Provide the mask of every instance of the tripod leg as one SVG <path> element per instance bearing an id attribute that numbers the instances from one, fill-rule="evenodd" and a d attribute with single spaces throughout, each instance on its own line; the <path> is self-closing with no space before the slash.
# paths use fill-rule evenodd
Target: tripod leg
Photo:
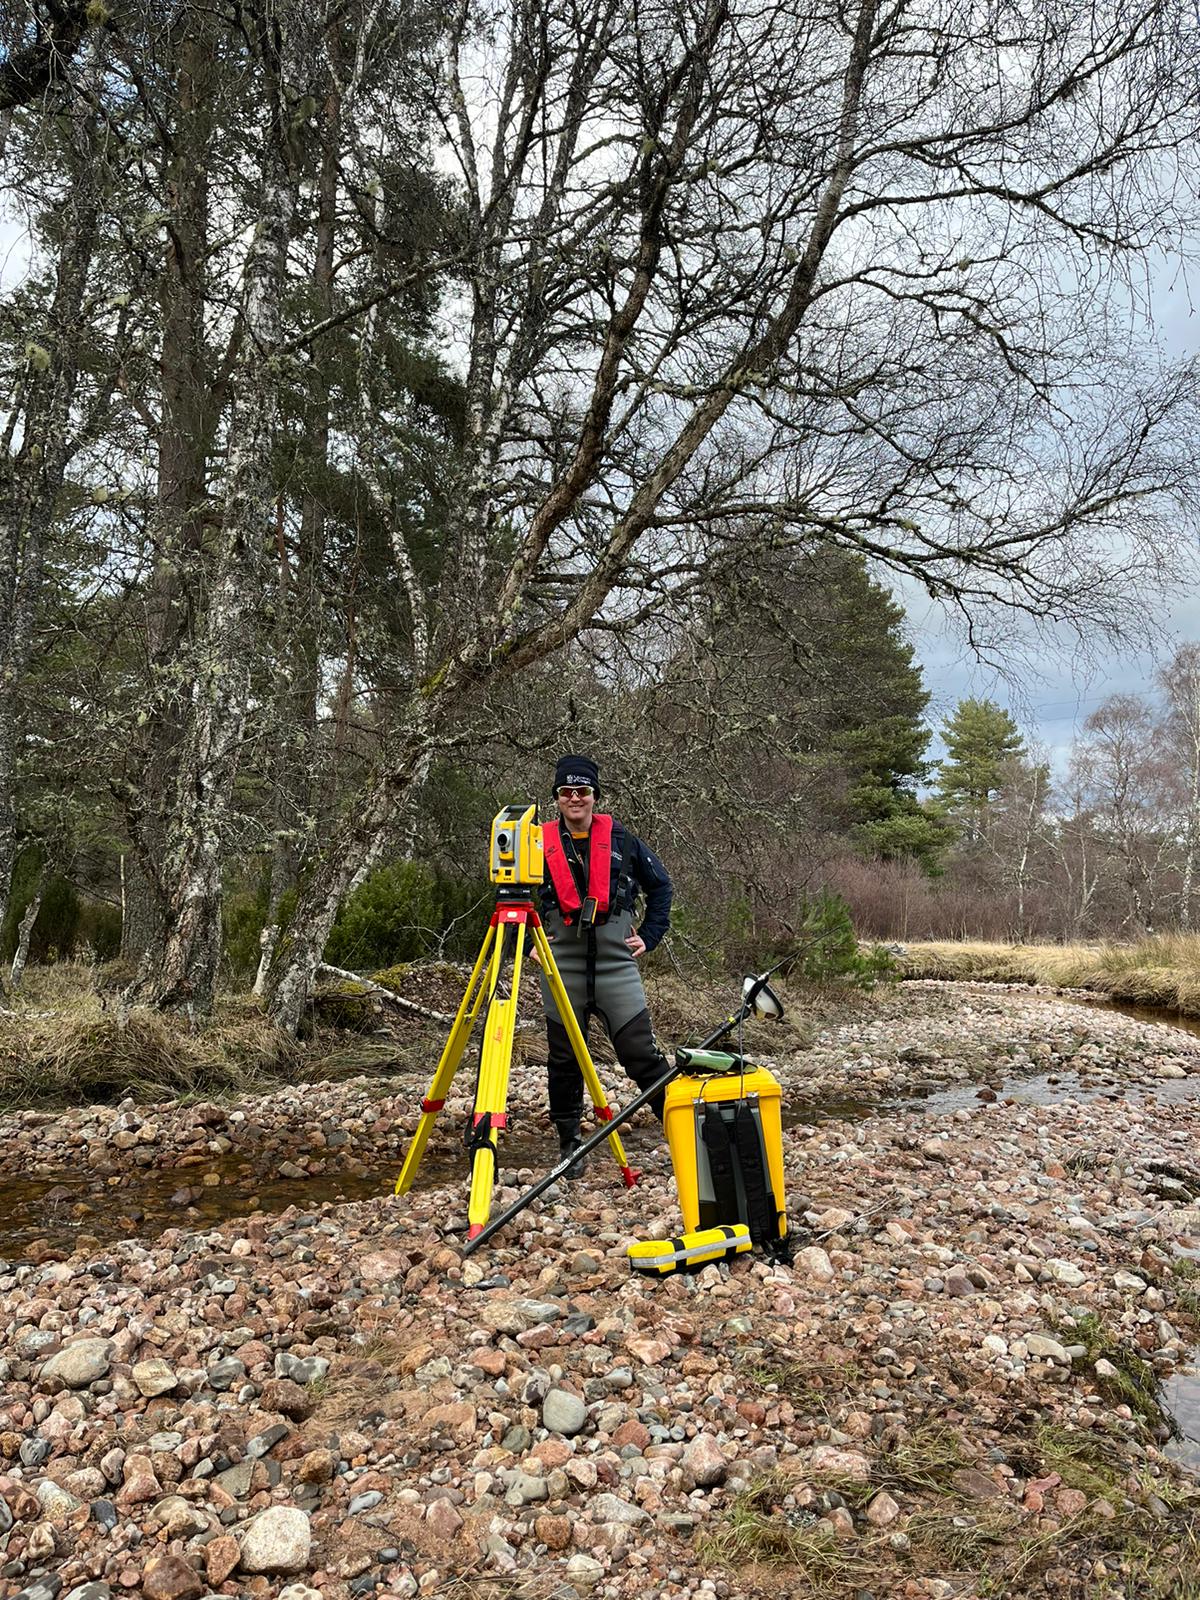
<path id="1" fill-rule="evenodd" d="M 488 1219 L 497 1166 L 496 1154 L 500 1131 L 507 1123 L 506 1107 L 525 934 L 525 921 L 516 921 L 511 973 L 505 994 L 501 995 L 509 956 L 509 934 L 512 924 L 499 926 L 489 977 L 488 992 L 493 996 L 486 1020 L 470 1141 L 472 1149 L 472 1177 L 468 1207 L 468 1239 L 478 1235 Z"/>
<path id="2" fill-rule="evenodd" d="M 552 952 L 552 948 L 541 925 L 539 921 L 533 925 L 533 937 L 552 996 L 569 1039 L 599 1122 L 611 1121 L 613 1113 L 572 1007 Z M 609 1135 L 608 1144 L 621 1172 L 626 1187 L 633 1187 L 638 1175 L 630 1166 L 620 1137 L 615 1129 Z"/>
<path id="3" fill-rule="evenodd" d="M 437 1068 L 422 1106 L 422 1115 L 404 1160 L 394 1188 L 396 1196 L 406 1193 L 414 1180 L 437 1115 L 442 1108 L 467 1043 L 486 988 L 480 981 L 491 948 L 496 937 L 496 927 L 489 926 Z"/>

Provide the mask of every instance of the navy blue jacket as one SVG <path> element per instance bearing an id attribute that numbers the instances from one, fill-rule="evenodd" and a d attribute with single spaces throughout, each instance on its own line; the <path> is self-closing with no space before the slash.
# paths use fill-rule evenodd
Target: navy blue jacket
<path id="1" fill-rule="evenodd" d="M 672 882 L 661 860 L 635 835 L 614 818 L 612 838 L 612 875 L 610 881 L 610 907 L 614 910 L 633 908 L 639 892 L 645 895 L 645 912 L 639 932 L 648 952 L 657 946 L 668 931 L 673 892 Z M 589 866 L 591 835 L 585 840 L 574 840 L 559 820 L 569 861 L 573 850 L 582 864 L 582 883 L 586 885 Z M 557 897 L 548 875 L 541 889 L 540 901 L 542 908 L 557 907 Z M 627 870 L 623 878 L 621 867 L 623 857 Z"/>

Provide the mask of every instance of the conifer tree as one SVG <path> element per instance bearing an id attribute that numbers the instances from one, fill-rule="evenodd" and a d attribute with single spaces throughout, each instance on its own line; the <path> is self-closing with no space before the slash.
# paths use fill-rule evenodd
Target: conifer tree
<path id="1" fill-rule="evenodd" d="M 941 732 L 949 757 L 940 764 L 938 793 L 947 810 L 956 815 L 978 818 L 1001 789 L 1009 763 L 1025 754 L 1024 740 L 1014 720 L 1003 708 L 991 700 L 969 698 L 960 702 L 951 716 L 944 721 Z"/>

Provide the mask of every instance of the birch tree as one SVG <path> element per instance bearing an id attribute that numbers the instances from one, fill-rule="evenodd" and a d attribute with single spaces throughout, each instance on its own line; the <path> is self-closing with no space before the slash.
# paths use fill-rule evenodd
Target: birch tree
<path id="1" fill-rule="evenodd" d="M 1185 933 L 1193 928 L 1193 904 L 1198 852 L 1200 848 L 1200 645 L 1188 644 L 1180 647 L 1159 676 L 1166 703 L 1163 731 L 1166 749 L 1174 763 L 1182 797 L 1182 859 L 1180 877 L 1178 923 Z"/>
<path id="2" fill-rule="evenodd" d="M 461 0 L 427 64 L 428 104 L 455 164 L 462 197 L 462 304 L 454 303 L 468 395 L 453 548 L 436 585 L 424 581 L 402 545 L 393 554 L 421 655 L 398 743 L 313 864 L 269 980 L 271 1014 L 294 1030 L 338 904 L 375 862 L 432 753 L 465 738 L 464 710 L 601 621 L 635 627 L 729 547 L 828 541 L 913 577 L 976 623 L 987 602 L 1094 627 L 1118 626 L 1130 590 L 1160 573 L 1190 489 L 1190 377 L 1136 373 L 1102 343 L 1096 308 L 1134 260 L 1175 240 L 1188 204 L 1184 162 L 1197 115 L 1187 70 L 1196 21 L 1183 5 L 1008 4 L 964 22 L 959 8 L 746 6 L 727 0 L 662 3 Z"/>
<path id="3" fill-rule="evenodd" d="M 1102 846 L 1118 874 L 1124 894 L 1124 918 L 1138 933 L 1153 933 L 1159 926 L 1161 903 L 1172 854 L 1173 773 L 1164 757 L 1151 709 L 1135 695 L 1112 695 L 1087 718 L 1076 760 L 1085 779 Z"/>
<path id="4" fill-rule="evenodd" d="M 233 378 L 235 399 L 230 421 L 221 526 L 202 629 L 168 828 L 165 865 L 165 939 L 153 981 L 156 1003 L 210 1006 L 219 957 L 221 873 L 225 829 L 248 705 L 256 632 L 252 619 L 265 591 L 267 544 L 274 502 L 270 463 L 277 425 L 283 307 L 299 185 L 303 171 L 306 124 L 315 109 L 315 88 L 327 18 L 320 7 L 276 6 L 267 1 L 244 12 L 248 43 L 260 73 L 266 111 L 257 181 L 257 218 L 243 267 L 239 313 L 243 331 Z"/>

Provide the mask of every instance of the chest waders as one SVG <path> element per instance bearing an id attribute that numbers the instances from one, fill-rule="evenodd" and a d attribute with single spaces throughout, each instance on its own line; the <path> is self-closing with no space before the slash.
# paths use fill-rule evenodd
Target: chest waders
<path id="1" fill-rule="evenodd" d="M 600 953 L 598 928 L 611 924 L 624 909 L 629 858 L 629 833 L 623 828 L 620 859 L 614 891 L 612 867 L 612 836 L 615 822 L 610 814 L 595 814 L 589 836 L 589 856 L 586 872 L 575 842 L 556 825 L 544 829 L 545 859 L 564 929 L 573 929 L 575 939 L 585 938 L 583 972 L 572 972 L 576 965 L 569 946 L 561 946 L 563 975 L 585 1035 L 592 1015 L 600 1017 L 611 1037 L 646 1004 L 635 969 L 629 962 L 634 984 L 629 984 L 625 961 L 611 959 L 624 954 L 624 943 L 604 952 L 605 987 L 614 991 L 608 1005 L 600 1004 L 597 985 Z M 579 984 L 570 979 L 582 977 L 582 995 Z"/>

